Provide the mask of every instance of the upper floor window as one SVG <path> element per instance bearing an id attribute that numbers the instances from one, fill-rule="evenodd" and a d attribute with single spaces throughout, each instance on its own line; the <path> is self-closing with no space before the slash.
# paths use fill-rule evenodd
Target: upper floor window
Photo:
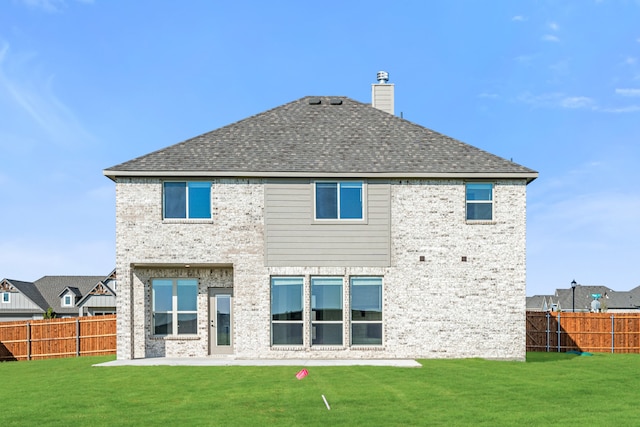
<path id="1" fill-rule="evenodd" d="M 363 219 L 363 182 L 351 181 L 345 181 L 341 182 L 315 182 L 315 219 Z"/>
<path id="2" fill-rule="evenodd" d="M 493 183 L 466 183 L 466 220 L 493 220 Z"/>
<path id="3" fill-rule="evenodd" d="M 8 292 L 4 292 L 1 294 L 2 298 L 1 299 L 2 303 L 10 303 L 10 294 Z"/>
<path id="4" fill-rule="evenodd" d="M 163 195 L 164 200 L 163 204 L 164 218 L 179 218 L 202 219 L 207 219 L 211 218 L 211 182 L 193 181 L 191 182 L 164 182 Z"/>
<path id="5" fill-rule="evenodd" d="M 73 306 L 73 300 L 72 295 L 68 294 L 65 294 L 62 299 L 62 306 L 69 307 L 69 306 Z"/>

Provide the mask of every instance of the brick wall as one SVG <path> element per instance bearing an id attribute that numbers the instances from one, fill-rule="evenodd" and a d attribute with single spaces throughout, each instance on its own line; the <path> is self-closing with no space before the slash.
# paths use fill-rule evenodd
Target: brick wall
<path id="1" fill-rule="evenodd" d="M 524 181 L 496 181 L 494 219 L 491 223 L 466 224 L 464 183 L 459 180 L 395 180 L 391 182 L 391 267 L 264 267 L 264 187 L 261 180 L 215 179 L 212 186 L 213 221 L 198 223 L 162 222 L 162 185 L 159 179 L 118 179 L 116 195 L 118 295 L 118 358 L 165 356 L 208 356 L 208 287 L 234 287 L 235 357 L 254 358 L 460 357 L 478 357 L 525 360 L 525 217 L 526 187 Z M 353 275 L 384 276 L 384 346 L 368 348 L 309 348 L 309 277 L 314 275 L 336 275 L 344 277 L 345 314 L 348 318 L 348 278 Z M 151 277 L 198 277 L 200 281 L 198 335 L 195 339 L 158 339 L 150 335 L 150 281 Z M 291 349 L 270 348 L 270 275 L 305 275 L 305 299 L 306 303 L 305 346 Z M 345 342 L 348 342 L 349 324 L 345 322 Z M 185 264 L 197 266 L 184 269 Z"/>

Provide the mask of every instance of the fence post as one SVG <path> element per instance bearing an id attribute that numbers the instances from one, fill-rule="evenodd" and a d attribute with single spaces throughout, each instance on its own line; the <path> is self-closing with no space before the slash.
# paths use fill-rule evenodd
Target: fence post
<path id="1" fill-rule="evenodd" d="M 546 328 L 546 352 L 550 352 L 550 314 L 548 311 L 546 314 L 547 323 Z"/>
<path id="2" fill-rule="evenodd" d="M 26 342 L 27 360 L 31 360 L 31 334 L 30 323 L 28 320 L 26 323 Z"/>
<path id="3" fill-rule="evenodd" d="M 558 353 L 561 352 L 561 315 L 559 311 L 558 310 L 557 321 L 557 351 Z"/>
<path id="4" fill-rule="evenodd" d="M 80 355 L 80 329 L 79 318 L 76 318 L 76 357 L 79 357 Z"/>
<path id="5" fill-rule="evenodd" d="M 611 317 L 611 353 L 614 353 L 615 344 L 614 343 L 615 339 L 614 324 L 614 314 L 612 314 Z"/>

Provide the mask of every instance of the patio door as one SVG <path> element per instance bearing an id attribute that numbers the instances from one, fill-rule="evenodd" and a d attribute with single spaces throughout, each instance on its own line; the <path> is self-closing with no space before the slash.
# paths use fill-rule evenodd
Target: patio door
<path id="1" fill-rule="evenodd" d="M 210 354 L 229 354 L 233 353 L 233 288 L 209 288 L 209 319 L 210 323 L 209 334 Z"/>

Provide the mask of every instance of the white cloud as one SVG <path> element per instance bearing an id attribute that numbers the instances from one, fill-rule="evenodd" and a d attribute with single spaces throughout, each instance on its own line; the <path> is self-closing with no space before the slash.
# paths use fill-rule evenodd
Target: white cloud
<path id="1" fill-rule="evenodd" d="M 515 56 L 515 61 L 521 64 L 525 65 L 529 65 L 532 61 L 536 59 L 537 55 L 533 54 L 529 54 L 531 55 L 520 55 L 516 57 Z"/>
<path id="2" fill-rule="evenodd" d="M 640 105 L 629 105 L 631 106 L 619 107 L 608 107 L 600 108 L 599 111 L 610 113 L 632 113 L 640 111 Z"/>
<path id="3" fill-rule="evenodd" d="M 537 95 L 533 95 L 529 93 L 524 93 L 517 100 L 537 108 L 545 107 L 548 108 L 583 109 L 595 109 L 596 104 L 594 100 L 588 97 L 582 96 L 568 96 L 563 93 L 549 93 Z"/>
<path id="4" fill-rule="evenodd" d="M 499 98 L 499 95 L 494 93 L 487 92 L 483 92 L 483 93 L 478 94 L 479 99 L 480 98 L 495 99 Z"/>
<path id="5" fill-rule="evenodd" d="M 2 45 L 0 48 L 0 66 L 4 61 L 5 57 L 6 57 L 9 50 L 9 45 L 6 41 L 2 41 Z"/>
<path id="6" fill-rule="evenodd" d="M 616 89 L 615 92 L 616 94 L 627 97 L 640 97 L 640 89 L 634 89 L 627 88 L 623 89 Z"/>
<path id="7" fill-rule="evenodd" d="M 624 59 L 623 63 L 627 65 L 634 65 L 638 62 L 637 58 L 629 56 Z"/>
<path id="8" fill-rule="evenodd" d="M 57 12 L 60 8 L 65 6 L 65 2 L 62 0 L 20 0 L 27 6 L 36 9 L 40 9 L 49 12 Z"/>
<path id="9" fill-rule="evenodd" d="M 512 17 L 512 21 L 514 21 L 519 22 L 526 21 L 526 19 L 525 17 L 520 15 L 515 15 L 517 16 Z"/>
<path id="10" fill-rule="evenodd" d="M 564 108 L 575 109 L 590 109 L 594 108 L 595 104 L 594 100 L 588 97 L 580 96 L 574 97 L 565 97 L 560 100 L 560 106 Z"/>
<path id="11" fill-rule="evenodd" d="M 68 6 L 66 0 L 20 0 L 23 4 L 33 9 L 37 9 L 42 10 L 48 12 L 57 12 L 64 8 Z M 95 0 L 75 0 L 76 2 L 86 4 L 93 4 Z"/>
<path id="12" fill-rule="evenodd" d="M 560 74 L 565 75 L 569 73 L 570 67 L 570 62 L 567 58 L 563 60 L 559 61 L 549 66 L 550 67 L 548 68 L 556 74 Z"/>
<path id="13" fill-rule="evenodd" d="M 618 153 L 607 149 L 608 155 L 604 158 L 600 155 L 594 160 L 572 165 L 570 156 L 565 159 L 569 161 L 567 172 L 542 177 L 531 185 L 528 191 L 527 236 L 528 262 L 528 294 L 539 293 L 539 289 L 548 289 L 553 283 L 567 276 L 566 283 L 570 282 L 575 274 L 577 280 L 585 284 L 604 284 L 623 290 L 639 284 L 635 282 L 637 277 L 634 258 L 637 253 L 637 242 L 640 237 L 640 224 L 637 220 L 637 213 L 640 208 L 640 194 L 634 189 L 633 178 L 635 171 L 633 160 L 625 157 L 625 153 Z"/>
<path id="14" fill-rule="evenodd" d="M 557 36 L 549 34 L 547 34 L 542 37 L 543 42 L 544 41 L 551 42 L 559 42 L 560 40 Z"/>
<path id="15" fill-rule="evenodd" d="M 640 105 L 630 105 L 617 107 L 615 106 L 601 106 L 595 99 L 584 96 L 571 96 L 558 92 L 534 95 L 530 93 L 523 93 L 517 99 L 518 101 L 536 108 L 551 108 L 593 111 L 607 113 L 632 113 L 640 111 Z"/>
<path id="16" fill-rule="evenodd" d="M 24 129 L 25 136 L 35 128 L 45 133 L 46 139 L 62 146 L 73 146 L 95 141 L 93 137 L 86 131 L 74 113 L 56 94 L 54 88 L 55 77 L 51 74 L 43 76 L 39 70 L 41 65 L 37 63 L 37 55 L 27 55 L 15 61 L 10 53 L 10 45 L 4 42 L 0 48 L 0 110 L 5 116 L 11 114 L 27 117 L 33 129 Z"/>
<path id="17" fill-rule="evenodd" d="M 558 31 L 559 29 L 559 25 L 555 22 L 550 22 L 547 27 L 553 31 Z"/>

